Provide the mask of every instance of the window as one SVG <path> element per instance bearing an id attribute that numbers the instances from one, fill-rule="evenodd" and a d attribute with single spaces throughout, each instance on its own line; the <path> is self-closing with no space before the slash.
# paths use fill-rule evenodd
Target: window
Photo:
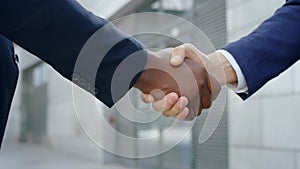
<path id="1" fill-rule="evenodd" d="M 160 9 L 164 10 L 177 11 L 186 11 L 191 9 L 193 5 L 193 0 L 159 0 L 161 1 L 157 1 L 152 4 L 151 7 L 153 9 L 159 10 Z"/>

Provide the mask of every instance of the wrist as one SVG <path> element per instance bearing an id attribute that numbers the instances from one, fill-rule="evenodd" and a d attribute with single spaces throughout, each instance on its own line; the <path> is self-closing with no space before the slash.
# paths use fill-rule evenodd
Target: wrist
<path id="1" fill-rule="evenodd" d="M 237 85 L 238 82 L 236 73 L 234 69 L 227 59 L 226 59 L 224 55 L 218 52 L 215 52 L 209 55 L 209 57 L 210 63 L 212 64 L 211 69 L 213 70 L 209 70 L 213 73 L 211 73 L 215 78 L 221 85 Z"/>
<path id="2" fill-rule="evenodd" d="M 148 71 L 150 70 L 147 70 L 147 66 L 148 68 L 151 61 L 150 57 L 151 53 L 152 52 L 148 51 L 147 60 L 144 70 L 141 72 L 139 77 L 134 85 L 134 87 L 142 91 L 143 91 L 147 90 L 145 88 L 146 85 L 147 87 L 147 79 L 149 79 L 149 78 L 148 74 L 149 75 Z"/>

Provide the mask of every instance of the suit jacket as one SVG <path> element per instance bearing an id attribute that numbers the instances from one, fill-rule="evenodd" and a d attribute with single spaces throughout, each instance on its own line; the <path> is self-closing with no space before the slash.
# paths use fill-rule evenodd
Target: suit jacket
<path id="1" fill-rule="evenodd" d="M 233 43 L 229 44 L 223 48 L 231 53 L 240 67 L 245 77 L 248 88 L 248 94 L 239 94 L 243 99 L 247 99 L 270 80 L 277 76 L 299 60 L 300 56 L 300 0 L 288 0 L 284 6 L 277 10 L 275 14 L 270 18 L 262 23 L 257 29 L 247 36 Z"/>
<path id="2" fill-rule="evenodd" d="M 109 23 L 107 20 L 97 17 L 85 9 L 74 0 L 32 0 L 28 1 L 12 0 L 2 0 L 0 4 L 0 80 L 0 144 L 2 141 L 8 116 L 18 77 L 18 69 L 14 59 L 14 51 L 12 41 L 38 57 L 50 65 L 64 77 L 72 81 L 72 79 L 75 62 L 83 46 L 92 34 Z M 133 38 L 123 34 L 111 26 L 103 30 L 104 36 L 94 39 L 96 42 L 95 48 L 107 45 L 114 40 L 123 39 L 113 46 L 106 54 L 97 71 L 97 75 L 95 81 L 90 83 L 95 83 L 95 88 L 100 89 L 96 96 L 99 99 L 109 107 L 113 106 L 114 102 L 111 92 L 111 85 L 114 72 L 120 63 L 128 56 L 137 51 L 143 51 L 143 46 Z M 147 59 L 145 51 L 135 58 L 134 68 L 143 69 Z M 131 85 L 126 87 L 126 91 L 121 91 L 116 98 L 121 98 L 137 79 L 138 75 L 133 78 Z M 86 78 L 83 72 L 82 79 Z"/>

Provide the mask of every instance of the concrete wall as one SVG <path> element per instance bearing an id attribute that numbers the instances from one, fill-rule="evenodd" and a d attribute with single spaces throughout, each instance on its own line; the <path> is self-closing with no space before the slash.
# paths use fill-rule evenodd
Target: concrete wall
<path id="1" fill-rule="evenodd" d="M 48 68 L 49 76 L 47 87 L 48 98 L 47 116 L 46 137 L 43 145 L 53 150 L 65 153 L 82 156 L 84 157 L 102 162 L 104 160 L 103 151 L 94 144 L 86 135 L 83 131 L 78 121 L 73 103 L 72 92 L 72 84 L 63 78 L 49 66 Z M 17 88 L 11 110 L 5 137 L 4 145 L 9 142 L 16 141 L 20 138 L 22 119 L 24 119 L 24 111 L 22 108 L 22 91 L 26 90 L 22 84 L 23 70 L 29 68 L 36 63 L 40 62 L 37 58 L 25 51 L 17 47 L 16 52 L 20 56 L 20 61 L 19 65 L 20 69 L 20 75 Z M 103 131 L 98 128 L 94 128 L 98 133 Z M 89 95 L 82 99 L 88 99 Z M 87 119 L 89 115 L 87 111 Z"/>
<path id="2" fill-rule="evenodd" d="M 300 92 L 299 88 L 300 84 L 299 76 L 300 70 L 300 63 L 297 64 L 270 82 L 255 95 L 245 102 L 241 101 L 236 95 L 230 92 L 229 97 L 229 116 L 230 160 L 230 169 L 250 169 L 254 168 L 259 169 L 283 169 L 300 169 L 300 132 L 298 131 L 300 127 Z M 257 0 L 244 1 L 240 0 L 227 0 L 227 15 L 228 37 L 229 41 L 234 41 L 249 33 L 264 20 L 273 14 L 273 12 L 285 2 L 281 0 L 267 0 L 263 1 Z"/>
<path id="3" fill-rule="evenodd" d="M 93 0 L 89 1 L 83 0 L 76 0 L 80 3 L 86 8 L 88 9 L 100 17 L 109 18 L 113 15 L 128 3 L 132 0 L 115 0 L 111 1 L 103 0 Z"/>

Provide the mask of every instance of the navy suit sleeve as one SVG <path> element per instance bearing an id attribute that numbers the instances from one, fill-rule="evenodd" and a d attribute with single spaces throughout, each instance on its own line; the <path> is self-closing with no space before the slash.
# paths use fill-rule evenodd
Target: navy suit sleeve
<path id="1" fill-rule="evenodd" d="M 247 36 L 233 43 L 229 44 L 223 48 L 231 53 L 239 65 L 245 77 L 248 87 L 248 94 L 239 94 L 243 99 L 247 99 L 258 90 L 266 83 L 273 78 L 277 76 L 298 61 L 300 56 L 300 0 L 289 0 L 284 6 L 277 10 L 273 16 L 261 24 L 257 29 Z"/>
<path id="2" fill-rule="evenodd" d="M 28 1 L 14 0 L 4 0 L 0 2 L 0 34 L 2 34 L 17 44 L 35 55 L 50 65 L 66 78 L 72 80 L 75 63 L 82 48 L 91 35 L 109 23 L 107 20 L 98 17 L 85 9 L 74 0 L 32 0 Z M 100 90 L 96 96 L 108 106 L 112 106 L 114 102 L 111 95 L 110 87 L 114 71 L 123 60 L 133 53 L 145 49 L 142 45 L 132 37 L 127 37 L 111 25 L 110 29 L 104 29 L 107 39 L 100 38 L 95 41 L 100 46 L 109 44 L 113 39 L 123 39 L 118 43 L 106 54 L 97 71 L 97 79 L 91 84 L 95 84 L 95 88 Z M 142 69 L 146 62 L 146 52 L 143 52 L 133 65 Z M 129 89 L 134 83 L 138 76 L 136 76 L 130 86 L 126 87 Z M 81 78 L 85 79 L 84 75 Z M 125 94 L 124 91 L 121 95 Z"/>

